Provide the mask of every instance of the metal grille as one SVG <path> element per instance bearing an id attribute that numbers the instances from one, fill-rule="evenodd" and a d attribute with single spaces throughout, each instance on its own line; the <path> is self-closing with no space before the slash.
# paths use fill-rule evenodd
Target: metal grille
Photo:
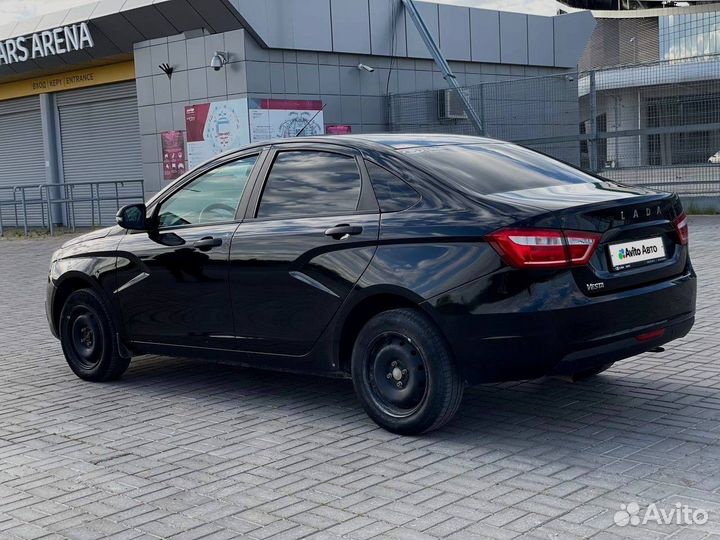
<path id="1" fill-rule="evenodd" d="M 658 61 L 662 59 L 659 53 L 660 48 L 659 29 L 660 20 L 666 21 L 666 17 L 653 17 L 596 19 L 596 27 L 580 62 L 580 70 L 584 71 L 612 66 L 618 66 Z"/>
<path id="2" fill-rule="evenodd" d="M 483 84 L 465 88 L 483 121 L 483 135 L 525 145 L 614 180 L 676 192 L 682 195 L 720 195 L 720 56 L 706 56 L 701 58 L 656 62 L 616 68 Z M 465 119 L 444 119 L 437 113 L 442 90 L 389 96 L 389 130 L 401 132 L 440 132 L 462 134 L 476 134 Z"/>

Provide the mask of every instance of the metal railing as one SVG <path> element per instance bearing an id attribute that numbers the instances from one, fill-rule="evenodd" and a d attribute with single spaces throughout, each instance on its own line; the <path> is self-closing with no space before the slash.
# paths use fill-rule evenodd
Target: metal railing
<path id="1" fill-rule="evenodd" d="M 5 227 L 22 228 L 26 237 L 31 227 L 37 222 L 53 236 L 58 224 L 68 225 L 75 232 L 79 221 L 92 227 L 110 222 L 106 215 L 112 210 L 112 222 L 114 222 L 114 214 L 123 206 L 120 202 L 144 201 L 144 180 L 123 180 L 121 181 L 101 181 L 60 184 L 43 184 L 31 183 L 8 186 L 0 186 L 0 236 L 4 235 Z"/>

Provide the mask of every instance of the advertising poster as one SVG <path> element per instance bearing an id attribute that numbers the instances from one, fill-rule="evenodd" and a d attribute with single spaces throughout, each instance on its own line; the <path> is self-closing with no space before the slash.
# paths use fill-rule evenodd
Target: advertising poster
<path id="1" fill-rule="evenodd" d="M 163 160 L 164 180 L 168 181 L 175 180 L 186 171 L 184 140 L 183 131 L 166 131 L 161 134 Z"/>
<path id="2" fill-rule="evenodd" d="M 250 142 L 248 120 L 248 104 L 247 99 L 234 100 L 193 105 L 185 107 L 185 119 L 187 134 L 187 155 L 188 165 L 191 169 L 205 161 L 223 152 L 246 145 Z"/>
<path id="3" fill-rule="evenodd" d="M 297 136 L 301 132 L 301 136 L 324 135 L 323 106 L 322 101 L 307 100 L 250 99 L 249 106 L 250 142 L 259 142 L 276 138 L 289 138 Z"/>
<path id="4" fill-rule="evenodd" d="M 330 124 L 325 127 L 326 134 L 331 135 L 337 135 L 352 134 L 352 127 L 349 125 L 336 125 Z"/>

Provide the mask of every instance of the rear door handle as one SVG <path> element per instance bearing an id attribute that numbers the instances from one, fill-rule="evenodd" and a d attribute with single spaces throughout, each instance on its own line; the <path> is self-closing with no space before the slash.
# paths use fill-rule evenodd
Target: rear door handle
<path id="1" fill-rule="evenodd" d="M 214 247 L 218 247 L 222 245 L 222 239 L 220 238 L 207 237 L 196 241 L 193 243 L 193 247 L 202 251 L 208 251 Z"/>
<path id="2" fill-rule="evenodd" d="M 360 226 L 354 226 L 346 224 L 343 224 L 327 229 L 324 234 L 333 238 L 337 240 L 340 240 L 350 236 L 358 235 L 363 232 L 363 228 Z"/>

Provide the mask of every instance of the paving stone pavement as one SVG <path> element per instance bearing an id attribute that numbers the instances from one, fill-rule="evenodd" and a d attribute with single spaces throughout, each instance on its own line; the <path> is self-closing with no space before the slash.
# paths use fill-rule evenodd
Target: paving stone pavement
<path id="1" fill-rule="evenodd" d="M 43 309 L 45 279 L 50 254 L 60 240 L 0 241 L 0 539 L 113 539 L 170 538 L 174 540 L 247 538 L 454 539 L 491 538 L 720 538 L 720 217 L 691 219 L 691 251 L 700 277 L 697 322 L 690 336 L 669 345 L 664 353 L 643 355 L 624 361 L 593 380 L 575 384 L 555 379 L 478 387 L 468 391 L 456 419 L 445 429 L 422 437 L 397 437 L 378 428 L 363 414 L 349 382 L 259 371 L 185 359 L 146 357 L 135 360 L 123 380 L 105 385 L 77 380 L 64 362 L 59 344 L 48 332 Z M 677 502 L 709 512 L 705 525 L 614 525 L 614 514 L 633 500 L 643 507 L 653 502 L 670 511 Z"/>

